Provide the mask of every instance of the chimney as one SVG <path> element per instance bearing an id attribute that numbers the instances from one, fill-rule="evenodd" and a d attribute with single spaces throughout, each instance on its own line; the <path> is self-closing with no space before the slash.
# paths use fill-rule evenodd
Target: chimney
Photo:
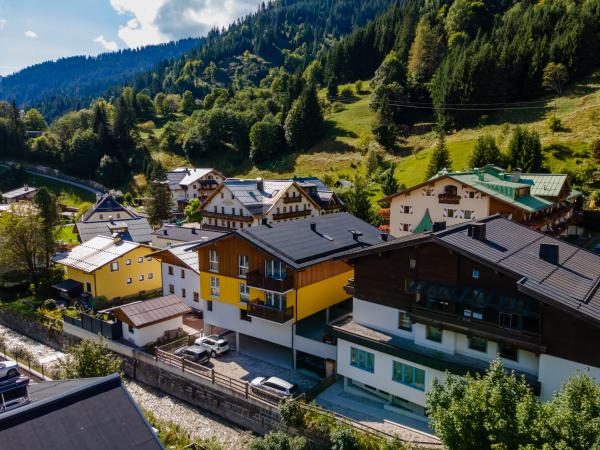
<path id="1" fill-rule="evenodd" d="M 381 240 L 385 242 L 387 242 L 389 237 L 390 236 L 386 233 L 382 233 L 380 236 Z"/>
<path id="2" fill-rule="evenodd" d="M 353 237 L 353 240 L 358 242 L 358 239 L 363 233 L 359 231 L 355 230 L 349 230 Z"/>
<path id="3" fill-rule="evenodd" d="M 118 244 L 122 241 L 122 238 L 120 234 L 118 233 L 113 233 L 111 237 L 112 237 L 113 241 L 113 243 Z"/>
<path id="4" fill-rule="evenodd" d="M 556 244 L 547 244 L 541 243 L 539 250 L 539 258 L 549 263 L 554 265 L 558 265 L 559 261 L 559 246 Z"/>
<path id="5" fill-rule="evenodd" d="M 263 178 L 260 177 L 256 179 L 257 188 L 260 192 L 261 191 L 264 189 L 264 183 Z"/>
<path id="6" fill-rule="evenodd" d="M 435 232 L 441 231 L 446 229 L 446 222 L 444 221 L 437 221 L 439 222 L 434 222 L 432 227 L 432 231 Z"/>
<path id="7" fill-rule="evenodd" d="M 311 222 L 310 225 L 310 229 L 314 232 L 316 232 L 317 225 L 316 222 Z"/>
<path id="8" fill-rule="evenodd" d="M 481 241 L 485 241 L 486 237 L 486 224 L 483 222 L 475 222 L 477 223 L 472 223 L 468 225 L 468 236 L 472 237 L 473 239 Z"/>
<path id="9" fill-rule="evenodd" d="M 519 182 L 521 177 L 521 170 L 520 168 L 516 168 L 512 171 L 511 180 L 513 182 Z"/>
<path id="10" fill-rule="evenodd" d="M 24 191 L 28 191 L 29 189 L 29 188 L 28 184 L 24 184 Z"/>

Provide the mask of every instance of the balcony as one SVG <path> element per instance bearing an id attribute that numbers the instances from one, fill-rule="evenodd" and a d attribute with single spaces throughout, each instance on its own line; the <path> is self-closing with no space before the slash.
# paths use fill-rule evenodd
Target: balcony
<path id="1" fill-rule="evenodd" d="M 354 278 L 350 278 L 349 280 L 348 278 L 347 284 L 343 287 L 345 291 L 348 295 L 354 295 L 355 291 L 355 282 Z"/>
<path id="2" fill-rule="evenodd" d="M 297 203 L 301 203 L 302 199 L 302 196 L 285 196 L 283 199 L 284 204 Z"/>
<path id="3" fill-rule="evenodd" d="M 267 277 L 259 272 L 257 271 L 247 272 L 246 284 L 250 287 L 282 293 L 293 289 L 294 285 L 294 281 L 293 278 L 276 279 Z"/>
<path id="4" fill-rule="evenodd" d="M 282 213 L 273 214 L 273 220 L 281 220 L 302 217 L 310 216 L 312 212 L 311 208 L 305 210 L 293 211 Z"/>
<path id="5" fill-rule="evenodd" d="M 459 204 L 460 202 L 461 196 L 451 194 L 443 193 L 445 194 L 440 194 L 438 195 L 438 199 L 439 203 L 444 204 Z"/>
<path id="6" fill-rule="evenodd" d="M 266 305 L 263 300 L 255 299 L 247 303 L 247 315 L 263 319 L 282 324 L 287 322 L 293 319 L 293 307 L 289 307 L 285 309 L 279 309 Z"/>
<path id="7" fill-rule="evenodd" d="M 237 221 L 241 221 L 251 223 L 255 219 L 251 216 L 247 216 L 231 214 L 222 213 L 211 211 L 204 210 L 200 212 L 202 216 L 208 218 L 213 218 L 223 220 Z"/>

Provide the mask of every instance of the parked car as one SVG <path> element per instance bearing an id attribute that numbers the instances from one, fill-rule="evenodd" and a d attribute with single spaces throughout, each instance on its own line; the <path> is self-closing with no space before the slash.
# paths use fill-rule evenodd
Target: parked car
<path id="1" fill-rule="evenodd" d="M 209 349 L 213 358 L 228 351 L 229 351 L 229 342 L 225 339 L 215 335 L 214 335 L 197 338 L 194 344 L 199 345 L 203 345 Z"/>
<path id="2" fill-rule="evenodd" d="M 288 398 L 293 396 L 297 393 L 299 388 L 298 385 L 290 383 L 280 378 L 271 376 L 272 377 L 257 377 L 252 380 L 250 384 L 251 390 L 256 393 L 265 392 L 281 398 Z"/>
<path id="3" fill-rule="evenodd" d="M 20 375 L 19 372 L 17 363 L 13 361 L 0 361 L 0 380 L 3 380 L 17 377 Z"/>
<path id="4" fill-rule="evenodd" d="M 597 254 L 600 254 L 600 243 L 598 244 L 594 247 L 592 251 Z"/>
<path id="5" fill-rule="evenodd" d="M 183 347 L 175 351 L 174 354 L 188 360 L 198 363 L 204 363 L 210 360 L 210 352 L 208 348 L 204 346 L 196 345 L 191 345 L 193 346 Z"/>

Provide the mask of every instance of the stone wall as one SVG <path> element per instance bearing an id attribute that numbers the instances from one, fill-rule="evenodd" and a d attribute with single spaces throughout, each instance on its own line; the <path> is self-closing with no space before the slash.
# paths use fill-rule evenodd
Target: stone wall
<path id="1" fill-rule="evenodd" d="M 0 309 L 0 323 L 18 333 L 25 335 L 50 347 L 57 350 L 63 350 L 65 346 L 69 345 L 68 338 L 62 333 L 50 330 L 41 323 L 28 320 L 5 309 Z"/>

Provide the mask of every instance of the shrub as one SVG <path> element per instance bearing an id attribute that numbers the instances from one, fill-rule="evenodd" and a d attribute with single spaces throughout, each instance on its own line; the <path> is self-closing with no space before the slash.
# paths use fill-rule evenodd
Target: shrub
<path id="1" fill-rule="evenodd" d="M 52 311 L 56 309 L 57 305 L 55 300 L 53 299 L 46 299 L 43 303 L 43 308 L 49 311 Z"/>
<path id="2" fill-rule="evenodd" d="M 251 450 L 308 450 L 309 447 L 306 439 L 298 436 L 290 436 L 282 432 L 272 432 L 261 438 L 256 438 L 249 444 L 248 449 Z"/>
<path id="3" fill-rule="evenodd" d="M 554 132 L 560 131 L 563 128 L 561 119 L 554 116 L 547 118 L 547 125 L 550 130 Z"/>
<path id="4" fill-rule="evenodd" d="M 331 106 L 331 112 L 335 113 L 343 111 L 345 108 L 344 104 L 343 104 L 340 102 L 333 102 Z"/>
<path id="5" fill-rule="evenodd" d="M 354 97 L 354 93 L 351 87 L 344 87 L 340 92 L 340 96 L 343 97 Z"/>
<path id="6" fill-rule="evenodd" d="M 20 344 L 16 344 L 16 345 L 12 347 L 8 352 L 15 356 L 15 358 L 25 360 L 29 360 L 34 361 L 35 359 L 33 355 L 24 345 Z"/>
<path id="7" fill-rule="evenodd" d="M 359 444 L 358 440 L 352 430 L 346 427 L 339 427 L 334 430 L 330 435 L 330 450 L 359 450 Z"/>
<path id="8" fill-rule="evenodd" d="M 600 138 L 598 138 L 593 141 L 590 147 L 593 156 L 596 160 L 596 162 L 600 163 Z"/>
<path id="9" fill-rule="evenodd" d="M 290 400 L 284 402 L 280 404 L 279 409 L 280 414 L 284 423 L 289 426 L 296 427 L 304 427 L 304 413 L 298 401 Z"/>
<path id="10" fill-rule="evenodd" d="M 97 311 L 105 309 L 108 305 L 108 299 L 104 296 L 99 296 L 94 298 L 92 303 L 93 303 L 94 310 Z"/>

